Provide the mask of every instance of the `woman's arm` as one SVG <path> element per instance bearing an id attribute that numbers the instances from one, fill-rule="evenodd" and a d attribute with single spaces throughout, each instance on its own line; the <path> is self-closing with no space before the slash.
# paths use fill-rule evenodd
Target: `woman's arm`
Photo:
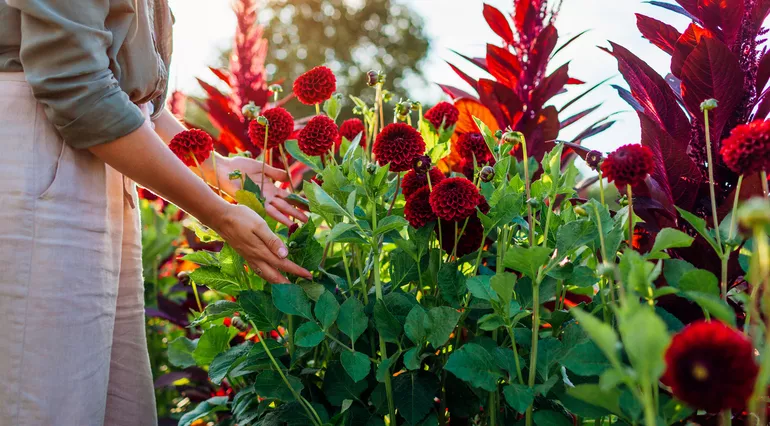
<path id="1" fill-rule="evenodd" d="M 286 259 L 288 252 L 282 241 L 273 234 L 263 219 L 252 210 L 244 206 L 232 205 L 220 198 L 197 176 L 175 157 L 148 123 L 135 131 L 114 141 L 93 146 L 88 149 L 103 161 L 140 184 L 157 192 L 219 233 L 249 264 L 256 271 L 261 271 L 261 276 L 274 284 L 288 282 L 278 270 L 307 278 L 313 278 L 309 272 Z"/>
<path id="2" fill-rule="evenodd" d="M 270 166 L 266 166 L 261 162 L 248 158 L 242 157 L 228 158 L 213 152 L 211 157 L 200 165 L 208 183 L 215 185 L 218 181 L 222 190 L 233 195 L 240 187 L 240 180 L 231 181 L 228 176 L 231 171 L 238 170 L 249 175 L 254 182 L 259 183 L 263 180 L 260 175 L 264 172 L 269 181 L 262 190 L 266 200 L 265 208 L 267 213 L 282 224 L 290 227 L 293 223 L 290 216 L 306 223 L 308 218 L 305 214 L 284 200 L 289 194 L 285 191 L 275 186 L 272 181 L 285 182 L 289 180 L 288 173 Z M 186 129 L 166 108 L 154 121 L 155 131 L 166 144 L 170 143 L 172 138 Z M 216 171 L 214 167 L 214 156 L 216 156 Z M 196 174 L 198 169 L 192 169 Z"/>

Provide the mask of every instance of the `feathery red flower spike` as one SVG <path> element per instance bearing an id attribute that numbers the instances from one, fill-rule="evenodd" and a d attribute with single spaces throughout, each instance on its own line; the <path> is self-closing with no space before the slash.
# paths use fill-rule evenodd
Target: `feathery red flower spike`
<path id="1" fill-rule="evenodd" d="M 191 129 L 182 132 L 173 137 L 169 145 L 169 147 L 175 155 L 189 167 L 196 166 L 196 161 L 201 164 L 208 159 L 213 149 L 213 140 L 209 134 L 204 131 L 196 129 Z"/>
<path id="2" fill-rule="evenodd" d="M 615 182 L 616 187 L 621 191 L 625 191 L 627 185 L 635 186 L 642 183 L 645 179 L 653 170 L 654 165 L 653 160 L 653 155 L 649 148 L 641 145 L 632 144 L 622 146 L 610 154 L 601 164 L 601 169 L 608 182 Z"/>
<path id="3" fill-rule="evenodd" d="M 298 144 L 301 151 L 308 155 L 313 156 L 323 155 L 331 149 L 338 137 L 338 129 L 335 122 L 330 118 L 323 115 L 313 117 L 301 131 L 298 136 Z"/>
<path id="4" fill-rule="evenodd" d="M 420 133 L 412 127 L 404 123 L 393 123 L 386 126 L 377 137 L 373 147 L 373 152 L 380 166 L 390 163 L 390 171 L 395 172 L 400 172 L 408 170 L 412 168 L 416 157 L 422 155 L 425 151 L 426 145 Z"/>
<path id="5" fill-rule="evenodd" d="M 275 148 L 284 143 L 291 135 L 294 129 L 294 118 L 288 111 L 280 107 L 265 110 L 260 114 L 268 119 L 268 137 L 267 146 L 268 150 Z M 251 141 L 256 147 L 264 148 L 266 126 L 262 125 L 256 120 L 252 120 L 249 125 L 249 129 L 248 133 Z"/>
<path id="6" fill-rule="evenodd" d="M 306 72 L 296 79 L 293 86 L 293 91 L 300 102 L 306 105 L 316 105 L 329 99 L 336 90 L 336 78 L 332 71 L 328 67 L 322 66 L 318 66 Z"/>

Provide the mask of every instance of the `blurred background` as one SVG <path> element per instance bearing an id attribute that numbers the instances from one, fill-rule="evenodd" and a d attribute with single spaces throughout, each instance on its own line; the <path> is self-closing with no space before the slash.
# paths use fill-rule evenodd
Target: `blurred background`
<path id="1" fill-rule="evenodd" d="M 286 90 L 297 75 L 315 65 L 326 63 L 342 78 L 346 93 L 361 93 L 365 87 L 362 74 L 371 69 L 388 69 L 390 81 L 399 89 L 397 93 L 428 105 L 447 98 L 436 83 L 449 84 L 468 91 L 468 87 L 447 64 L 448 60 L 476 78 L 481 75 L 451 50 L 473 57 L 484 56 L 487 43 L 499 43 L 499 38 L 487 26 L 482 15 L 483 2 L 479 0 L 265 0 L 260 3 L 260 22 L 265 26 L 269 44 L 267 68 L 272 80 L 286 79 Z M 638 118 L 610 85 L 615 84 L 626 87 L 617 70 L 617 61 L 596 46 L 608 47 L 610 40 L 624 46 L 642 58 L 664 76 L 668 71 L 670 59 L 641 36 L 636 28 L 636 12 L 667 21 L 682 29 L 688 24 L 686 18 L 639 0 L 564 0 L 556 25 L 562 42 L 585 30 L 590 30 L 558 55 L 550 65 L 553 70 L 570 61 L 570 75 L 586 82 L 586 88 L 607 78 L 611 80 L 566 110 L 565 115 L 602 103 L 586 120 L 596 119 L 618 112 L 615 125 L 606 131 L 585 141 L 584 145 L 603 151 L 609 151 L 622 144 L 639 142 L 640 136 Z M 231 47 L 236 20 L 229 0 L 169 0 L 176 17 L 172 87 L 191 95 L 203 94 L 196 77 L 211 83 L 217 80 L 207 66 L 224 64 L 224 54 Z M 558 107 L 582 91 L 583 87 L 570 86 L 570 93 L 557 96 L 552 102 Z M 512 11 L 511 0 L 487 0 L 504 12 Z M 582 128 L 562 131 L 561 139 L 569 139 Z M 309 13 L 321 3 L 322 16 Z M 382 27 L 385 20 L 395 24 Z"/>

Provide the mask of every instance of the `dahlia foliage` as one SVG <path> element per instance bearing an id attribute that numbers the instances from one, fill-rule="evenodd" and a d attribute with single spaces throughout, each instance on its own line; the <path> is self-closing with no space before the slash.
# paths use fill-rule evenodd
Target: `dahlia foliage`
<path id="1" fill-rule="evenodd" d="M 735 58 L 739 78 L 764 75 L 732 50 L 755 39 L 764 9 L 714 8 L 730 1 L 688 1 L 670 9 L 693 16 L 690 37 L 674 37 L 674 29 L 640 18 L 645 36 L 673 53 L 678 92 L 622 47 L 612 47 L 633 90 L 623 96 L 637 107 L 643 130 L 643 145 L 623 144 L 609 154 L 582 149 L 579 142 L 612 124 L 604 120 L 571 142 L 557 141 L 559 130 L 591 112 L 585 111 L 559 123 L 558 112 L 548 101 L 572 81 L 565 66 L 547 76 L 544 71 L 556 45 L 555 11 L 537 1 L 515 1 L 514 31 L 501 11 L 485 5 L 483 14 L 504 43 L 473 62 L 489 71 L 496 80 L 470 80 L 479 98 L 444 88 L 454 99 L 426 110 L 414 100 L 387 103 L 388 78 L 375 70 L 366 75 L 371 93 L 342 96 L 329 67 L 312 68 L 291 85 L 296 101 L 317 106 L 317 114 L 298 127 L 286 110 L 266 102 L 265 91 L 239 89 L 243 143 L 267 145 L 311 172 L 291 200 L 308 210 L 309 221 L 286 227 L 266 217 L 268 225 L 287 242 L 289 260 L 313 272 L 312 280 L 289 275 L 283 283 L 267 283 L 219 235 L 190 219 L 190 226 L 205 249 L 187 250 L 181 260 L 196 266 L 181 272 L 181 283 L 195 295 L 184 323 L 190 331 L 168 343 L 169 378 L 205 371 L 216 393 L 193 407 L 178 407 L 180 426 L 211 422 L 217 425 L 521 425 L 626 424 L 663 425 L 765 422 L 770 376 L 770 349 L 766 322 L 770 317 L 770 202 L 762 198 L 725 205 L 726 196 L 741 178 L 752 191 L 749 175 L 767 169 L 765 122 L 747 124 L 757 95 L 743 83 L 725 93 L 691 75 L 718 63 L 699 56 L 717 55 L 723 65 Z M 571 158 L 577 150 L 593 171 L 622 190 L 620 199 L 607 201 L 603 186 L 595 200 L 578 198 L 578 170 Z M 181 135 L 170 147 L 187 163 L 212 142 L 195 131 Z M 243 183 L 235 200 L 265 216 L 261 189 L 245 175 L 232 174 Z M 688 262 L 687 252 L 716 253 L 715 266 Z M 729 217 L 711 231 L 711 205 Z M 340 123 L 340 112 L 347 107 L 360 117 Z M 713 72 L 723 84 L 735 77 Z M 738 274 L 743 282 L 728 293 Z M 714 190 L 705 178 L 715 173 Z"/>

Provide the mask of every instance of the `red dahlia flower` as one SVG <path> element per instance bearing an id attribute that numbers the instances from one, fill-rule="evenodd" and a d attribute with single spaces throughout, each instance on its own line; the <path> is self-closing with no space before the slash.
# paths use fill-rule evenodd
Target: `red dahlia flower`
<path id="1" fill-rule="evenodd" d="M 280 107 L 265 110 L 261 115 L 268 119 L 268 138 L 267 145 L 268 149 L 273 149 L 284 143 L 291 136 L 294 129 L 294 118 L 288 111 Z M 249 125 L 249 129 L 248 133 L 251 141 L 256 147 L 264 148 L 266 126 L 259 124 L 257 120 L 252 120 Z"/>
<path id="2" fill-rule="evenodd" d="M 459 257 L 472 253 L 482 247 L 484 229 L 479 218 L 474 213 L 469 219 L 464 231 L 462 231 L 465 221 L 457 222 L 441 221 L 441 239 L 442 249 L 447 253 L 453 253 L 455 242 L 455 224 L 457 225 L 457 229 L 462 232 L 457 247 L 456 255 Z M 438 226 L 433 230 L 438 233 Z"/>
<path id="3" fill-rule="evenodd" d="M 666 366 L 663 382 L 671 386 L 674 395 L 692 407 L 714 413 L 730 408 L 738 410 L 744 408 L 753 390 L 758 371 L 752 342 L 741 333 L 719 322 L 698 321 L 690 324 L 674 336 L 665 356 Z"/>
<path id="4" fill-rule="evenodd" d="M 298 144 L 300 149 L 306 154 L 312 156 L 318 156 L 326 153 L 331 149 L 338 137 L 338 129 L 334 121 L 330 118 L 323 115 L 313 117 L 301 131 L 298 136 Z"/>
<path id="5" fill-rule="evenodd" d="M 601 164 L 602 172 L 609 182 L 615 181 L 616 187 L 623 192 L 627 185 L 635 186 L 643 182 L 646 177 L 652 172 L 654 166 L 652 153 L 649 148 L 641 145 L 630 144 L 622 146 L 608 156 Z"/>
<path id="6" fill-rule="evenodd" d="M 424 187 L 428 187 L 428 174 L 419 173 L 413 170 L 409 170 L 404 176 L 402 180 L 401 186 L 404 197 L 408 198 L 420 189 Z M 429 172 L 431 186 L 435 186 L 445 178 L 444 174 L 437 167 L 433 167 Z"/>
<path id="7" fill-rule="evenodd" d="M 455 148 L 462 158 L 468 161 L 472 166 L 474 156 L 478 165 L 494 164 L 494 157 L 490 151 L 482 134 L 478 132 L 471 132 L 460 135 L 456 143 Z"/>
<path id="8" fill-rule="evenodd" d="M 176 135 L 170 142 L 169 147 L 179 159 L 183 161 L 188 167 L 195 166 L 196 162 L 201 163 L 208 159 L 213 149 L 213 140 L 209 134 L 201 130 L 195 129 L 190 129 Z"/>
<path id="9" fill-rule="evenodd" d="M 434 186 L 430 196 L 430 203 L 434 211 L 439 218 L 446 221 L 463 221 L 474 213 L 480 202 L 481 196 L 476 186 L 469 179 L 458 177 L 443 179 L 439 184 Z"/>
<path id="10" fill-rule="evenodd" d="M 412 196 L 408 197 L 405 205 L 404 212 L 405 217 L 412 227 L 416 228 L 420 228 L 424 226 L 429 222 L 436 220 L 436 216 L 431 207 L 429 202 L 430 190 L 429 186 L 423 186 L 414 192 Z"/>
<path id="11" fill-rule="evenodd" d="M 443 122 L 446 129 L 455 125 L 459 118 L 459 110 L 452 104 L 448 102 L 441 102 L 427 111 L 423 117 L 430 122 L 438 131 Z"/>
<path id="12" fill-rule="evenodd" d="M 303 74 L 295 80 L 293 87 L 293 92 L 302 103 L 308 105 L 314 105 L 328 100 L 336 90 L 336 78 L 331 70 L 327 67 L 323 66 L 318 66 Z"/>
<path id="13" fill-rule="evenodd" d="M 377 137 L 373 147 L 373 152 L 378 163 L 382 166 L 390 162 L 390 171 L 397 172 L 406 171 L 413 167 L 415 158 L 425 152 L 425 143 L 420 133 L 412 127 L 404 123 L 393 123 L 385 127 Z"/>
<path id="14" fill-rule="evenodd" d="M 722 142 L 722 146 L 720 152 L 726 165 L 735 173 L 745 175 L 770 170 L 770 121 L 756 120 L 748 124 L 739 125 L 733 129 L 730 136 Z"/>
<path id="15" fill-rule="evenodd" d="M 349 141 L 353 141 L 361 133 L 361 140 L 359 145 L 362 147 L 366 147 L 367 136 L 364 124 L 361 119 L 354 118 L 345 121 L 340 125 L 339 132 L 339 137 L 336 143 L 337 148 L 340 146 L 342 137 L 345 137 Z"/>

